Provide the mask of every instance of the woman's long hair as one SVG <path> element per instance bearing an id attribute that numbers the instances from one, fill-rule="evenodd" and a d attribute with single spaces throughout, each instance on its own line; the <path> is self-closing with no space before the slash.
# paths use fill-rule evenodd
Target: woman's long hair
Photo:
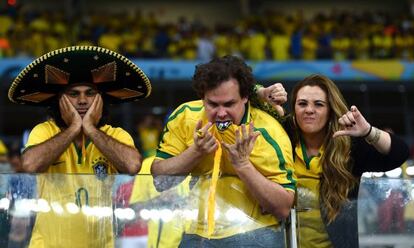
<path id="1" fill-rule="evenodd" d="M 322 166 L 322 174 L 320 180 L 319 196 L 321 204 L 326 209 L 328 223 L 332 222 L 337 216 L 341 208 L 346 201 L 349 191 L 355 187 L 357 181 L 351 172 L 353 163 L 350 158 L 351 144 L 351 138 L 348 136 L 343 136 L 332 138 L 333 133 L 341 129 L 338 120 L 342 115 L 346 113 L 348 109 L 345 101 L 337 86 L 327 77 L 320 75 L 312 75 L 297 83 L 292 91 L 291 104 L 292 113 L 294 114 L 296 100 L 298 91 L 305 86 L 319 86 L 326 94 L 329 106 L 329 118 L 324 128 L 326 129 L 323 145 L 325 149 L 320 162 Z M 296 128 L 292 142 L 297 145 L 302 132 L 295 122 Z"/>

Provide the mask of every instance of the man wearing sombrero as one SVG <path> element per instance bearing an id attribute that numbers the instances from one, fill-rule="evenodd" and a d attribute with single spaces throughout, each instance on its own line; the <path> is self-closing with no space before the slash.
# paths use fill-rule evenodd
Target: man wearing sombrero
<path id="1" fill-rule="evenodd" d="M 90 46 L 77 46 L 59 49 L 44 55 L 31 63 L 16 77 L 9 90 L 9 99 L 13 102 L 30 105 L 47 106 L 51 114 L 51 119 L 36 126 L 31 132 L 22 157 L 24 171 L 33 173 L 42 172 L 53 173 L 38 175 L 38 198 L 46 199 L 54 211 L 46 213 L 38 212 L 30 247 L 113 247 L 112 222 L 112 215 L 98 216 L 91 209 L 104 206 L 111 207 L 111 190 L 112 180 L 104 180 L 108 174 L 120 173 L 137 174 L 141 165 L 141 156 L 134 146 L 132 137 L 123 129 L 110 126 L 105 123 L 106 108 L 108 104 L 139 100 L 148 96 L 151 91 L 150 82 L 143 72 L 133 63 L 122 55 L 103 48 Z M 95 176 L 79 176 L 59 175 L 54 173 L 89 174 L 95 174 Z M 60 205 L 54 209 L 52 203 Z M 72 206 L 71 210 L 62 206 Z M 80 210 L 84 214 L 76 214 Z"/>

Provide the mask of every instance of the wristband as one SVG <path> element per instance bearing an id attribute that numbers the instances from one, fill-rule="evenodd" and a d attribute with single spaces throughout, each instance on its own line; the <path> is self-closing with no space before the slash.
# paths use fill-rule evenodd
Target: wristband
<path id="1" fill-rule="evenodd" d="M 370 138 L 369 140 L 369 136 L 366 138 L 365 139 L 367 143 L 371 145 L 376 143 L 378 142 L 380 138 L 381 132 L 379 129 L 375 128 L 374 129 L 375 133 L 373 138 Z"/>
<path id="2" fill-rule="evenodd" d="M 371 124 L 368 132 L 366 132 L 368 133 L 361 137 L 364 138 L 365 138 L 369 136 L 372 130 L 372 125 Z"/>

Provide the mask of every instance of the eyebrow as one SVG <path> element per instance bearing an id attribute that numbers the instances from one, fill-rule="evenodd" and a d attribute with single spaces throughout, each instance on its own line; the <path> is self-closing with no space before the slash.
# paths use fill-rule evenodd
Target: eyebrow
<path id="1" fill-rule="evenodd" d="M 87 89 L 83 91 L 84 90 L 72 89 L 68 89 L 64 92 L 88 92 L 92 91 L 99 92 L 98 90 L 93 88 L 88 88 L 90 89 Z"/>
<path id="2" fill-rule="evenodd" d="M 317 102 L 318 101 L 327 103 L 325 102 L 327 101 L 320 99 L 315 99 L 317 100 L 313 100 L 310 102 Z M 295 101 L 309 101 L 308 99 L 298 99 Z"/>

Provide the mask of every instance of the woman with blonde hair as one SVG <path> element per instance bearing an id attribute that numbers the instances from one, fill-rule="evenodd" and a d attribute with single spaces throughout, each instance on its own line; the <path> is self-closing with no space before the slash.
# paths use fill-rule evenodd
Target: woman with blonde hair
<path id="1" fill-rule="evenodd" d="M 297 208 L 299 212 L 299 237 L 300 247 L 358 247 L 357 202 L 359 184 L 361 175 L 365 172 L 386 171 L 399 167 L 408 157 L 408 146 L 398 137 L 372 126 L 364 117 L 356 106 L 352 106 L 349 110 L 339 89 L 329 78 L 321 75 L 310 75 L 295 85 L 291 95 L 291 107 L 292 113 L 286 117 L 285 125 L 294 146 L 295 172 L 298 182 Z M 276 106 L 281 104 L 280 97 L 285 94 L 283 87 L 277 87 L 257 88 L 257 94 L 264 104 L 270 104 Z"/>

